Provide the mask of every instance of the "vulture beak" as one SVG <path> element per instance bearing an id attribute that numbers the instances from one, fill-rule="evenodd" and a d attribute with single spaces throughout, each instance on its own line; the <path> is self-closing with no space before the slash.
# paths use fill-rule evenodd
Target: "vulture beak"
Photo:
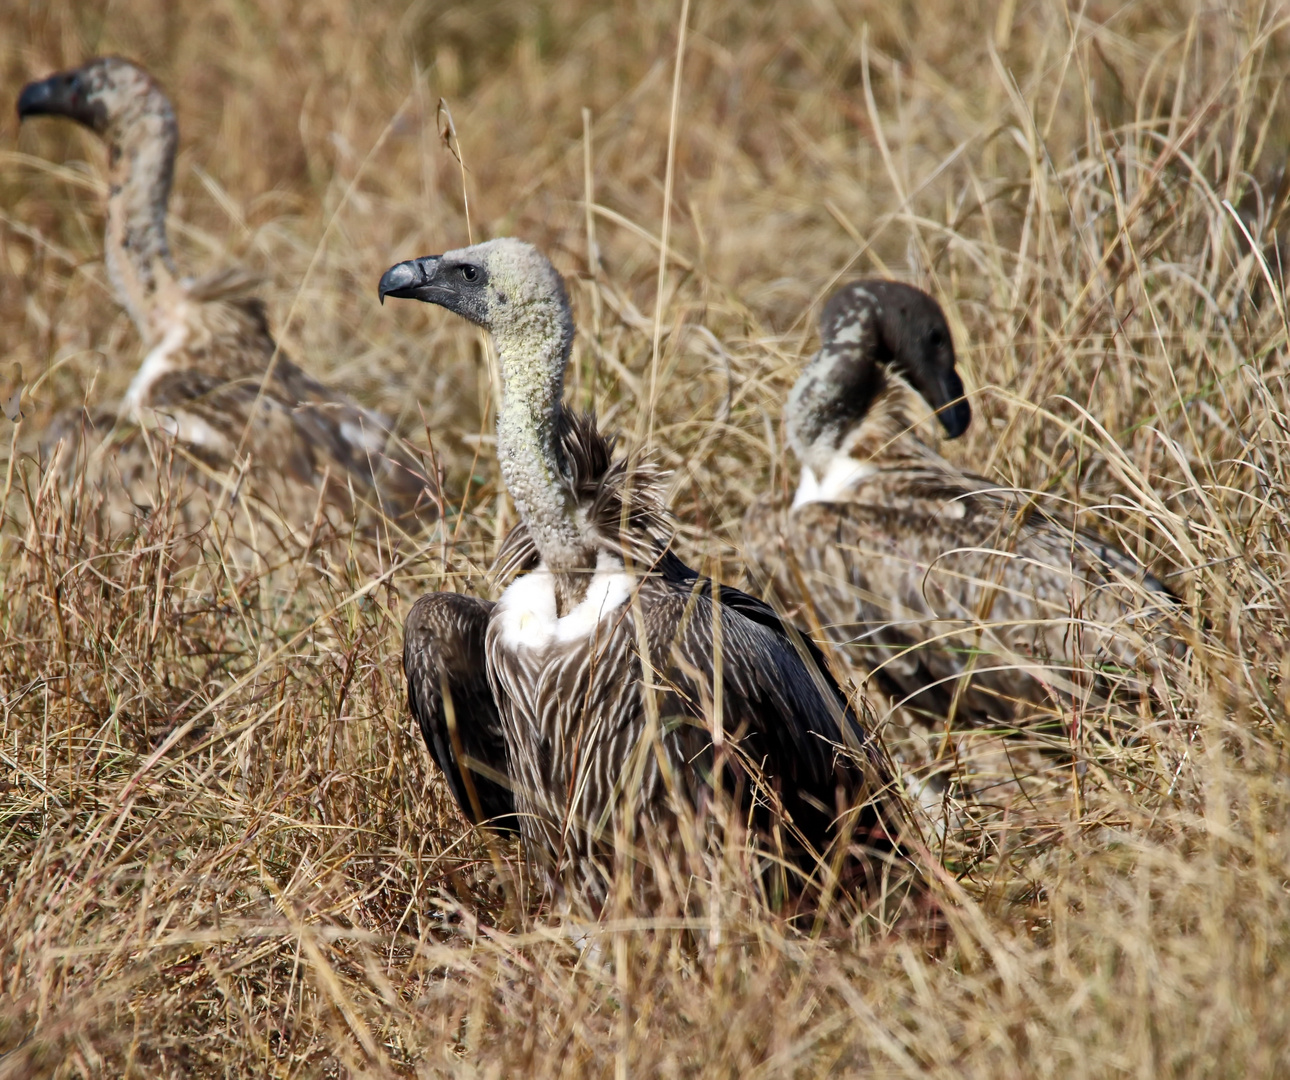
<path id="1" fill-rule="evenodd" d="M 953 402 L 941 407 L 937 412 L 937 416 L 949 439 L 955 439 L 964 434 L 968 428 L 971 418 L 970 404 L 963 397 L 963 385 L 955 373 L 952 381 L 958 385 L 949 389 L 953 392 L 946 393 L 944 400 Z"/>
<path id="2" fill-rule="evenodd" d="M 441 256 L 426 256 L 397 264 L 388 269 L 381 277 L 378 288 L 378 294 L 382 305 L 386 297 L 418 299 L 429 302 L 437 302 L 434 294 L 446 291 L 443 285 L 437 284 L 435 280 L 442 261 Z"/>
<path id="3" fill-rule="evenodd" d="M 98 131 L 105 119 L 102 104 L 89 101 L 86 96 L 76 73 L 59 73 L 42 80 L 31 82 L 23 88 L 18 99 L 17 110 L 20 121 L 30 116 L 47 115 L 65 116 Z"/>
<path id="4" fill-rule="evenodd" d="M 34 115 L 63 114 L 66 110 L 68 94 L 68 81 L 64 75 L 56 75 L 44 80 L 34 81 L 26 85 L 22 90 L 18 99 L 17 109 L 20 120 Z"/>

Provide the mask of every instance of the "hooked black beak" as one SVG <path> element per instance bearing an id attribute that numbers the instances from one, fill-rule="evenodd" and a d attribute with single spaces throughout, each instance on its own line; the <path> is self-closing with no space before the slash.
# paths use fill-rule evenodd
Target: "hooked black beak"
<path id="1" fill-rule="evenodd" d="M 77 72 L 64 72 L 27 84 L 20 93 L 17 105 L 18 119 L 41 115 L 65 116 L 101 134 L 107 127 L 107 113 L 102 101 L 88 99 Z"/>
<path id="2" fill-rule="evenodd" d="M 31 82 L 23 88 L 18 99 L 17 110 L 20 121 L 30 116 L 47 115 L 65 116 L 97 131 L 102 128 L 106 118 L 102 104 L 88 100 L 75 73 L 59 73 L 42 80 Z"/>
<path id="3" fill-rule="evenodd" d="M 67 79 L 61 75 L 56 75 L 44 80 L 34 81 L 26 85 L 22 90 L 18 99 L 17 109 L 20 120 L 30 116 L 63 113 L 67 94 Z"/>
<path id="4" fill-rule="evenodd" d="M 397 264 L 388 269 L 381 277 L 378 288 L 378 294 L 382 305 L 386 297 L 432 300 L 426 293 L 434 287 L 434 283 L 441 261 L 440 256 L 426 256 Z"/>
<path id="5" fill-rule="evenodd" d="M 949 439 L 958 438 L 966 432 L 971 420 L 971 407 L 963 396 L 964 392 L 963 384 L 956 372 L 950 371 L 941 388 L 942 401 L 947 403 L 938 407 L 937 416 Z"/>

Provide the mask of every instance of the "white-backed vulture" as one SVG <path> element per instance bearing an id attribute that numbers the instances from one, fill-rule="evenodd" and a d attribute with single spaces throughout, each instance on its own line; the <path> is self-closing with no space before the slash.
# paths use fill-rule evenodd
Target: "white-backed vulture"
<path id="1" fill-rule="evenodd" d="M 751 505 L 743 523 L 746 554 L 760 580 L 772 584 L 781 602 L 821 629 L 862 682 L 870 674 L 890 697 L 941 727 L 1021 724 L 1056 703 L 1140 692 L 1173 644 L 1162 631 L 1179 613 L 1167 588 L 1117 547 L 1031 496 L 954 467 L 920 437 L 908 409 L 913 392 L 922 395 L 951 439 L 966 431 L 971 415 L 957 371 L 949 326 L 937 302 L 918 289 L 892 281 L 861 281 L 837 291 L 820 316 L 821 348 L 798 378 L 784 410 L 788 437 L 801 465 L 800 483 L 791 507 L 770 496 Z"/>
<path id="2" fill-rule="evenodd" d="M 324 489 L 325 501 L 351 512 L 350 495 L 392 518 L 434 517 L 433 485 L 393 439 L 385 419 L 311 377 L 276 347 L 261 300 L 247 294 L 247 276 L 230 271 L 193 282 L 180 277 L 170 251 L 165 222 L 178 139 L 175 113 L 166 95 L 143 68 L 110 56 L 26 85 L 18 100 L 18 117 L 64 116 L 96 133 L 107 144 L 109 169 L 104 256 L 113 290 L 142 337 L 145 355 L 120 403 L 107 411 L 71 410 L 57 416 L 41 441 L 47 457 L 58 447 L 60 468 L 68 480 L 83 467 L 92 487 L 103 493 L 110 518 L 117 527 L 128 525 L 139 508 L 155 504 L 163 487 L 157 474 L 168 469 L 182 477 L 182 486 L 215 497 L 248 488 L 292 529 L 308 529 Z"/>
<path id="3" fill-rule="evenodd" d="M 419 299 L 445 307 L 491 332 L 505 385 L 496 425 L 501 473 L 522 519 L 498 555 L 504 572 L 519 572 L 494 604 L 442 593 L 421 599 L 407 621 L 404 656 L 412 706 L 468 817 L 514 813 L 526 858 L 553 894 L 571 886 L 592 899 L 605 896 L 614 854 L 671 851 L 678 811 L 702 809 L 714 792 L 713 770 L 721 770 L 721 790 L 733 792 L 762 841 L 808 877 L 836 855 L 859 877 L 873 878 L 872 848 L 890 849 L 889 832 L 872 800 L 879 797 L 883 765 L 816 650 L 758 599 L 695 574 L 669 548 L 671 529 L 656 470 L 612 458 L 613 442 L 562 404 L 563 377 L 575 329 L 563 281 L 548 260 L 527 242 L 502 239 L 394 265 L 381 278 L 379 295 Z M 456 744 L 444 713 L 442 691 L 454 702 Z"/>

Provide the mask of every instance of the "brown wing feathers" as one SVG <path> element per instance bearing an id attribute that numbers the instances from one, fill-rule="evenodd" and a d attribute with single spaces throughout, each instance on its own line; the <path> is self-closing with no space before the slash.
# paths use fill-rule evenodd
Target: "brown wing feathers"
<path id="1" fill-rule="evenodd" d="M 484 644 L 492 603 L 460 594 L 438 593 L 420 598 L 411 610 L 405 624 L 403 661 L 408 687 L 408 702 L 428 749 L 444 775 L 454 799 L 470 821 L 512 832 L 517 829 L 500 717 L 488 682 Z"/>

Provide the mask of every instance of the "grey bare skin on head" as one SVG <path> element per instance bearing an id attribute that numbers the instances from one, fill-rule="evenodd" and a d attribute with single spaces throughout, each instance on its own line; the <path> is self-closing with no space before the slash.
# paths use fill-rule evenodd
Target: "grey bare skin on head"
<path id="1" fill-rule="evenodd" d="M 416 259 L 391 267 L 380 280 L 379 297 L 413 298 L 444 307 L 489 331 L 497 347 L 505 392 L 497 421 L 498 457 L 505 483 L 547 568 L 556 576 L 559 611 L 563 615 L 586 594 L 586 568 L 595 566 L 594 550 L 586 542 L 580 525 L 559 437 L 564 375 L 573 336 L 572 314 L 562 279 L 546 259 L 522 241 L 506 238 L 486 242 L 469 249 Z"/>
<path id="2" fill-rule="evenodd" d="M 801 462 L 821 474 L 879 401 L 892 410 L 900 408 L 901 389 L 907 386 L 918 392 L 935 412 L 949 439 L 965 433 L 972 415 L 956 370 L 952 338 L 943 311 L 928 294 L 896 281 L 861 281 L 831 296 L 820 318 L 821 348 L 794 385 L 784 411 L 789 441 Z"/>
<path id="3" fill-rule="evenodd" d="M 672 532 L 657 470 L 613 460 L 613 442 L 562 405 L 563 375 L 575 329 L 563 282 L 544 256 L 520 240 L 503 239 L 393 265 L 380 279 L 379 296 L 417 299 L 445 307 L 491 332 L 505 383 L 498 424 L 498 460 L 522 521 L 504 542 L 497 562 L 518 575 L 487 613 L 487 628 L 479 640 L 485 608 L 442 593 L 418 602 L 404 632 L 409 703 L 467 818 L 488 813 L 478 787 L 472 797 L 465 779 L 506 777 L 527 858 L 557 895 L 571 880 L 584 895 L 604 898 L 613 857 L 614 821 L 631 806 L 630 834 L 666 847 L 675 843 L 677 801 L 696 809 L 714 775 L 715 746 L 730 747 L 719 775 L 738 795 L 757 836 L 775 836 L 799 886 L 836 852 L 852 882 L 876 880 L 870 858 L 893 858 L 890 831 L 868 797 L 886 783 L 881 760 L 814 646 L 784 625 L 767 604 L 696 575 L 668 549 Z M 645 642 L 659 715 L 678 719 L 649 735 L 641 642 Z M 446 701 L 454 702 L 460 752 L 451 743 Z M 477 672 L 486 667 L 492 701 L 481 697 Z M 508 815 L 511 807 L 486 788 L 497 814 Z M 722 701 L 724 716 L 716 720 L 702 704 Z M 633 791 L 623 791 L 623 776 L 633 776 Z"/>

